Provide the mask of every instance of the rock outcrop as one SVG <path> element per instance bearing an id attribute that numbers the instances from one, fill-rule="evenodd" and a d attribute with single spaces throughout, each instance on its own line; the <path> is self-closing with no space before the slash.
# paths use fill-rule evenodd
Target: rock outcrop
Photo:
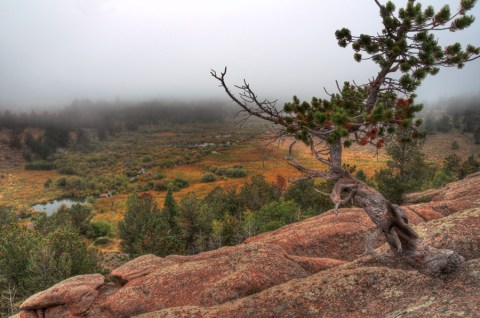
<path id="1" fill-rule="evenodd" d="M 106 280 L 98 274 L 73 277 L 31 297 L 22 304 L 21 317 L 131 317 L 137 315 L 144 318 L 175 317 L 389 317 L 450 316 L 474 317 L 480 310 L 480 196 L 480 173 L 448 185 L 439 191 L 416 195 L 424 202 L 428 193 L 431 201 L 403 206 L 420 237 L 436 248 L 453 249 L 465 257 L 466 261 L 455 274 L 438 278 L 426 276 L 388 256 L 387 246 L 378 241 L 379 250 L 387 254 L 379 260 L 368 256 L 357 258 L 363 251 L 363 242 L 374 225 L 362 210 L 357 208 L 341 209 L 338 218 L 331 212 L 248 239 L 244 244 L 190 256 L 171 256 L 164 258 L 148 255 L 137 258 L 112 271 Z"/>

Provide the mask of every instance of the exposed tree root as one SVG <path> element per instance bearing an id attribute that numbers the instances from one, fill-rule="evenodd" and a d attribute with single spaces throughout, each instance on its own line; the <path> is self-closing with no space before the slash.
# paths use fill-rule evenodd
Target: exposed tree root
<path id="1" fill-rule="evenodd" d="M 452 250 L 435 248 L 424 242 L 408 224 L 408 219 L 405 212 L 397 205 L 392 204 L 382 196 L 379 192 L 362 182 L 351 177 L 342 177 L 336 183 L 333 189 L 331 196 L 335 204 L 336 209 L 341 205 L 353 200 L 354 204 L 364 209 L 376 226 L 374 230 L 367 238 L 365 242 L 365 251 L 361 256 L 366 255 L 370 255 L 376 258 L 381 258 L 381 254 L 375 251 L 373 244 L 383 234 L 386 238 L 392 252 L 396 256 L 402 261 L 426 275 L 437 276 L 454 272 L 466 260 L 461 255 Z M 342 199 L 342 194 L 346 198 Z"/>

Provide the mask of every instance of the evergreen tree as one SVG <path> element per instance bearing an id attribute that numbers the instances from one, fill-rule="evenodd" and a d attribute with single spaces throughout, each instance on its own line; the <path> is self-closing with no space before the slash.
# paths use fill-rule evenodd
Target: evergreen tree
<path id="1" fill-rule="evenodd" d="M 41 290 L 45 289 L 58 282 L 70 277 L 82 274 L 93 273 L 97 270 L 96 259 L 93 250 L 89 250 L 78 234 L 68 229 L 62 229 L 50 233 L 41 239 L 35 249 L 31 250 L 28 266 L 29 273 L 28 282 L 32 289 Z"/>
<path id="2" fill-rule="evenodd" d="M 298 205 L 294 201 L 290 201 L 280 200 L 279 202 L 275 201 L 265 205 L 259 210 L 255 212 L 255 223 L 257 228 L 260 233 L 275 230 L 283 226 L 300 220 L 301 215 L 301 211 Z"/>
<path id="3" fill-rule="evenodd" d="M 203 203 L 211 207 L 215 214 L 215 218 L 219 219 L 222 218 L 224 213 L 227 213 L 231 215 L 240 215 L 244 209 L 243 203 L 239 195 L 237 195 L 237 187 L 228 187 L 224 188 L 220 187 L 216 187 L 211 191 L 210 191 L 204 199 Z"/>
<path id="4" fill-rule="evenodd" d="M 452 124 L 449 116 L 445 114 L 436 122 L 436 130 L 440 132 L 446 133 L 450 132 L 452 128 Z"/>
<path id="5" fill-rule="evenodd" d="M 5 225 L 7 225 L 13 222 L 18 218 L 15 214 L 12 207 L 1 205 L 0 206 L 0 228 Z"/>
<path id="6" fill-rule="evenodd" d="M 165 218 L 168 222 L 173 231 L 176 232 L 178 229 L 178 225 L 176 221 L 177 211 L 177 205 L 175 200 L 173 196 L 173 192 L 172 187 L 169 187 L 166 193 L 164 204 L 164 206 L 162 212 Z"/>
<path id="7" fill-rule="evenodd" d="M 267 182 L 264 176 L 260 175 L 254 175 L 250 181 L 245 183 L 242 187 L 240 191 L 239 196 L 242 201 L 244 209 L 257 210 L 266 204 L 279 198 L 279 192 L 277 187 L 273 184 Z"/>
<path id="8" fill-rule="evenodd" d="M 430 135 L 435 134 L 436 130 L 435 125 L 435 123 L 431 115 L 430 115 L 426 117 L 424 123 L 424 130 L 426 134 Z"/>
<path id="9" fill-rule="evenodd" d="M 178 211 L 178 215 L 177 219 L 181 229 L 182 235 L 187 251 L 193 254 L 197 252 L 196 243 L 198 238 L 201 233 L 200 220 L 202 212 L 200 202 L 197 198 L 194 193 L 189 193 L 181 200 Z"/>
<path id="10" fill-rule="evenodd" d="M 163 216 L 157 204 L 152 196 L 147 194 L 143 194 L 139 195 L 135 193 L 127 199 L 127 208 L 124 219 L 119 222 L 119 233 L 122 240 L 122 249 L 133 256 L 151 253 L 161 256 L 165 256 L 173 253 L 177 253 L 181 248 L 181 242 L 172 230 L 167 220 Z"/>
<path id="11" fill-rule="evenodd" d="M 369 186 L 356 180 L 342 164 L 342 150 L 354 143 L 365 145 L 370 144 L 380 148 L 385 144 L 386 137 L 400 128 L 412 138 L 419 137 L 418 128 L 422 121 L 414 119 L 423 106 L 415 103 L 415 91 L 427 76 L 437 74 L 442 66 L 462 68 L 467 63 L 480 57 L 480 48 L 469 44 L 463 49 L 461 44 L 439 45 L 437 31 L 447 30 L 454 32 L 468 28 L 474 21 L 474 17 L 465 13 L 473 9 L 476 0 L 461 0 L 458 12 L 452 14 L 448 5 L 437 11 L 431 6 L 424 8 L 414 1 L 408 1 L 405 7 L 397 9 L 392 0 L 382 4 L 376 0 L 382 22 L 382 29 L 373 35 L 363 34 L 354 37 L 349 29 L 343 28 L 335 32 L 338 43 L 341 47 L 352 46 L 354 59 L 359 62 L 367 59 L 378 66 L 378 73 L 363 84 L 346 82 L 338 86 L 338 93 L 330 94 L 328 99 L 313 97 L 311 102 L 300 101 L 296 96 L 280 110 L 276 107 L 276 102 L 260 98 L 246 81 L 236 87 L 241 93 L 235 94 L 226 83 L 226 69 L 220 73 L 212 70 L 211 74 L 220 84 L 230 99 L 246 113 L 247 117 L 255 116 L 276 126 L 277 138 L 291 137 L 309 146 L 314 157 L 329 168 L 325 171 L 310 169 L 294 158 L 294 141 L 290 146 L 286 161 L 301 173 L 303 178 L 323 178 L 335 183 L 331 195 L 335 205 L 335 212 L 342 205 L 352 201 L 363 208 L 378 228 L 367 242 L 374 241 L 380 233 L 384 233 L 392 249 L 408 260 L 410 264 L 427 273 L 436 274 L 440 271 L 450 272 L 456 269 L 462 260 L 458 254 L 441 251 L 431 248 L 420 251 L 413 242 L 419 238 L 415 233 L 393 210 L 391 203 L 377 191 Z M 421 263 L 420 259 L 435 259 L 435 262 Z M 368 245 L 366 253 L 372 253 L 373 247 Z M 395 221 L 398 227 L 390 227 Z"/>
<path id="12" fill-rule="evenodd" d="M 391 160 L 387 162 L 388 169 L 383 169 L 375 173 L 374 178 L 380 191 L 386 198 L 395 203 L 402 204 L 406 193 L 416 191 L 421 189 L 422 185 L 426 183 L 432 171 L 425 161 L 421 150 L 424 140 L 416 139 L 404 139 L 400 133 L 397 137 L 387 144 L 386 149 L 386 154 L 390 156 Z"/>
<path id="13" fill-rule="evenodd" d="M 32 294 L 49 287 L 54 284 L 71 276 L 90 273 L 97 271 L 96 258 L 92 250 L 88 249 L 81 237 L 70 229 L 59 229 L 51 231 L 45 236 L 39 232 L 17 224 L 10 224 L 0 228 L 0 295 L 0 316 L 7 312 L 12 313 L 18 308 L 12 308 L 10 304 L 5 304 L 3 300 L 4 292 L 11 292 L 8 296 L 12 298 L 14 307 L 19 304 L 19 300 L 23 299 Z"/>
<path id="14" fill-rule="evenodd" d="M 366 182 L 367 181 L 367 177 L 365 173 L 365 172 L 361 169 L 357 171 L 356 175 L 355 175 L 357 179 L 363 182 Z"/>
<path id="15" fill-rule="evenodd" d="M 480 127 L 478 128 L 474 131 L 474 143 L 476 144 L 480 144 Z"/>
<path id="16" fill-rule="evenodd" d="M 468 175 L 479 171 L 480 169 L 480 162 L 476 159 L 474 155 L 470 155 L 463 163 L 460 170 L 460 179 L 462 179 Z"/>
<path id="17" fill-rule="evenodd" d="M 300 208 L 305 214 L 312 215 L 316 215 L 333 208 L 333 204 L 329 198 L 317 192 L 318 188 L 315 184 L 313 179 L 307 179 L 305 180 L 300 180 L 290 185 L 285 193 L 285 200 L 293 200 Z M 327 185 L 323 185 L 323 188 L 330 190 Z"/>

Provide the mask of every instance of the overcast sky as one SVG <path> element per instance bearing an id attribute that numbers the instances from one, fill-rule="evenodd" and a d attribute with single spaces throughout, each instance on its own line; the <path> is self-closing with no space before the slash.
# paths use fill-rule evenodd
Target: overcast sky
<path id="1" fill-rule="evenodd" d="M 361 83 L 376 74 L 376 68 L 367 62 L 357 63 L 352 59 L 352 50 L 338 47 L 334 35 L 335 30 L 344 26 L 350 28 L 353 34 L 381 31 L 378 10 L 373 0 L 201 0 L 0 0 L 0 106 L 11 108 L 68 105 L 74 98 L 141 100 L 156 98 L 192 100 L 202 98 L 227 99 L 209 73 L 210 69 L 222 70 L 225 65 L 229 67 L 228 82 L 235 85 L 245 77 L 262 97 L 285 100 L 296 94 L 303 99 L 323 95 L 323 87 L 334 91 L 335 81 L 355 80 Z M 420 100 L 435 100 L 446 97 L 478 94 L 480 79 L 480 59 L 460 70 L 454 69 L 442 70 L 436 77 L 427 79 L 418 93 Z M 464 32 L 444 34 L 448 40 L 480 45 L 480 20 Z M 437 9 L 446 2 L 456 9 L 459 1 L 428 0 L 422 4 L 432 4 Z M 473 14 L 480 18 L 480 8 L 476 7 Z M 402 6 L 407 1 L 393 1 Z"/>

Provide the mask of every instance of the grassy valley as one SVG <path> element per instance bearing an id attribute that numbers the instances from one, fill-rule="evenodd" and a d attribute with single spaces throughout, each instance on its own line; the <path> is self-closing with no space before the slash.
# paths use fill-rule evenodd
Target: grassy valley
<path id="1" fill-rule="evenodd" d="M 28 294 L 49 286 L 58 280 L 83 272 L 106 271 L 138 255 L 152 253 L 163 256 L 170 254 L 192 254 L 242 242 L 247 238 L 324 212 L 333 207 L 329 199 L 315 190 L 330 191 L 331 186 L 319 180 L 294 183 L 289 181 L 299 176 L 299 172 L 285 161 L 291 139 L 272 143 L 274 135 L 263 123 L 253 120 L 239 126 L 231 117 L 217 122 L 173 122 L 139 123 L 133 128 L 118 128 L 102 137 L 98 127 L 67 129 L 68 143 L 51 151 L 44 157 L 32 150 L 27 141 L 30 135 L 36 146 L 48 146 L 49 127 L 25 127 L 15 134 L 15 127 L 5 128 L 0 131 L 0 194 L 2 221 L 17 223 L 20 227 L 11 231 L 7 225 L 4 230 L 28 241 L 14 242 L 10 236 L 0 246 L 27 265 L 15 275 L 29 278 L 17 285 Z M 433 178 L 442 171 L 445 157 L 456 154 L 463 162 L 469 155 L 478 158 L 480 145 L 475 144 L 473 134 L 455 129 L 447 133 L 438 132 L 428 135 L 423 150 L 429 171 L 428 178 Z M 383 169 L 391 169 L 391 159 L 383 149 L 355 144 L 343 151 L 343 162 L 355 174 L 363 172 L 368 183 L 377 186 L 376 173 Z M 47 276 L 39 275 L 37 267 L 49 257 L 55 257 L 50 248 L 63 251 L 67 258 L 73 255 L 95 262 L 76 264 L 78 272 L 73 268 L 57 277 L 51 273 L 69 266 L 62 262 L 60 257 L 49 267 Z M 86 200 L 84 205 L 60 209 L 49 218 L 33 210 L 32 205 L 51 201 L 60 198 L 80 198 Z M 293 152 L 299 162 L 313 169 L 321 170 L 326 167 L 311 156 L 309 147 L 298 142 Z M 18 253 L 17 246 L 35 246 L 46 245 L 45 255 L 40 248 L 32 255 Z M 432 187 L 432 180 L 427 180 L 415 189 Z M 29 277 L 43 277 L 44 281 L 31 283 Z M 440 174 L 441 182 L 457 178 Z M 19 143 L 12 145 L 15 136 Z M 14 213 L 16 221 L 12 219 L 10 211 Z M 66 246 L 68 241 L 77 242 Z M 129 231 L 135 236 L 129 238 Z"/>

